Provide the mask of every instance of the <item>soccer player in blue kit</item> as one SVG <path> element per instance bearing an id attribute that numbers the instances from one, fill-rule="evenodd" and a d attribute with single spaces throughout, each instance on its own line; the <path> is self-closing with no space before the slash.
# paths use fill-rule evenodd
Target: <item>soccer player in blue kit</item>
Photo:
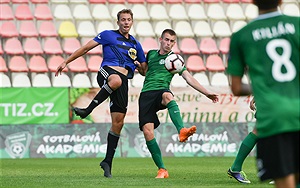
<path id="1" fill-rule="evenodd" d="M 110 97 L 110 108 L 112 123 L 110 130 L 107 137 L 107 150 L 105 158 L 100 164 L 101 167 L 104 171 L 104 176 L 109 178 L 112 177 L 111 172 L 113 159 L 118 143 L 121 131 L 124 124 L 124 119 L 127 111 L 128 101 L 128 80 L 133 77 L 136 66 L 135 61 L 142 62 L 146 62 L 144 52 L 141 45 L 134 37 L 129 34 L 129 32 L 133 24 L 133 12 L 129 9 L 124 9 L 118 12 L 117 17 L 118 30 L 106 30 L 100 33 L 86 44 L 78 49 L 66 59 L 63 63 L 58 66 L 55 76 L 58 76 L 67 65 L 77 58 L 86 54 L 88 51 L 101 44 L 103 47 L 103 60 L 97 76 L 98 83 L 101 88 L 99 92 L 91 102 L 87 108 L 79 108 L 75 107 L 74 110 L 75 114 L 83 118 L 87 117 L 96 107 L 109 97 Z"/>

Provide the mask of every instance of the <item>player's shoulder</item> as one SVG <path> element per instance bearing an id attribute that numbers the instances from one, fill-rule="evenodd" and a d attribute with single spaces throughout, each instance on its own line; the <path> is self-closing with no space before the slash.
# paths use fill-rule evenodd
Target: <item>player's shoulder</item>
<path id="1" fill-rule="evenodd" d="M 156 49 L 152 49 L 150 50 L 149 50 L 147 54 L 150 54 L 148 55 L 156 53 L 159 51 Z"/>

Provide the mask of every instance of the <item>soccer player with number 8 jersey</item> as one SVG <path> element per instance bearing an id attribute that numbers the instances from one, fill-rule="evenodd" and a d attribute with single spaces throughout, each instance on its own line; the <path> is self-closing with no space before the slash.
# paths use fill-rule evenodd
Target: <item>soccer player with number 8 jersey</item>
<path id="1" fill-rule="evenodd" d="M 281 0 L 252 0 L 259 10 L 259 16 L 244 27 L 231 36 L 230 51 L 228 62 L 228 72 L 231 76 L 232 83 L 231 90 L 236 95 L 248 95 L 253 92 L 255 98 L 257 110 L 256 117 L 256 125 L 258 137 L 257 150 L 257 158 L 258 176 L 262 181 L 274 178 L 276 187 L 294 188 L 299 185 L 299 140 L 300 124 L 299 69 L 299 56 L 300 29 L 299 31 L 300 18 L 291 16 L 283 15 L 278 11 L 278 7 L 281 3 Z M 251 87 L 248 85 L 243 85 L 241 80 L 245 71 L 248 71 L 251 79 Z"/>

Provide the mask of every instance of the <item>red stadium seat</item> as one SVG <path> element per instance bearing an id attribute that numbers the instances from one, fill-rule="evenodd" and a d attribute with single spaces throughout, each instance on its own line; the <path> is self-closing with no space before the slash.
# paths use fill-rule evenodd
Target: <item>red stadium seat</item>
<path id="1" fill-rule="evenodd" d="M 2 47 L 1 42 L 0 41 L 0 55 L 2 55 L 4 53 Z"/>
<path id="2" fill-rule="evenodd" d="M 143 0 L 127 0 L 127 3 L 132 4 L 144 4 L 145 1 Z"/>
<path id="3" fill-rule="evenodd" d="M 52 14 L 49 6 L 45 4 L 38 4 L 35 9 L 34 16 L 36 20 L 51 20 L 53 19 L 53 15 Z"/>
<path id="4" fill-rule="evenodd" d="M 17 20 L 33 20 L 34 18 L 32 13 L 31 12 L 30 7 L 26 4 L 21 4 L 19 5 L 18 5 L 15 12 L 15 16 Z"/>
<path id="5" fill-rule="evenodd" d="M 41 46 L 40 41 L 36 38 L 27 38 L 25 41 L 24 46 L 24 50 L 26 54 L 31 55 L 40 55 L 44 53 L 44 52 Z"/>
<path id="6" fill-rule="evenodd" d="M 46 38 L 44 44 L 44 52 L 49 55 L 58 54 L 62 54 L 63 52 L 62 48 L 61 47 L 60 42 L 55 38 Z"/>
<path id="7" fill-rule="evenodd" d="M 8 69 L 5 61 L 1 55 L 0 57 L 0 72 L 8 72 Z"/>
<path id="8" fill-rule="evenodd" d="M 147 4 L 163 4 L 164 2 L 164 0 L 146 0 Z"/>
<path id="9" fill-rule="evenodd" d="M 41 56 L 33 56 L 30 58 L 29 65 L 29 69 L 31 72 L 42 73 L 48 72 L 48 67 L 47 67 L 45 59 Z"/>
<path id="10" fill-rule="evenodd" d="M 252 0 L 240 0 L 242 4 L 243 3 L 252 3 Z"/>
<path id="11" fill-rule="evenodd" d="M 179 50 L 178 46 L 176 42 L 172 49 L 173 52 L 177 54 L 180 54 L 180 48 Z"/>
<path id="12" fill-rule="evenodd" d="M 126 2 L 126 0 L 108 0 L 106 1 L 110 4 L 125 4 Z"/>
<path id="13" fill-rule="evenodd" d="M 222 60 L 220 56 L 216 55 L 209 55 L 206 62 L 206 67 L 208 71 L 214 72 L 225 71 L 225 67 Z"/>
<path id="14" fill-rule="evenodd" d="M 226 38 L 221 39 L 219 46 L 219 49 L 222 55 L 223 62 L 225 62 L 225 66 L 227 67 L 227 56 L 229 52 L 230 40 L 230 38 L 228 37 Z"/>
<path id="15" fill-rule="evenodd" d="M 24 54 L 24 50 L 23 49 L 20 41 L 16 38 L 8 38 L 6 42 L 4 47 L 4 51 L 9 55 L 20 55 Z"/>
<path id="16" fill-rule="evenodd" d="M 222 39 L 221 39 L 219 47 L 220 52 L 223 54 L 228 54 L 229 51 L 230 39 L 231 38 L 227 37 Z"/>
<path id="17" fill-rule="evenodd" d="M 92 57 L 91 55 L 88 61 L 88 68 L 90 72 L 98 72 L 103 59 L 101 56 L 97 55 L 93 55 Z"/>
<path id="18" fill-rule="evenodd" d="M 166 0 L 164 1 L 168 4 L 176 4 L 179 3 L 177 4 L 181 3 L 179 4 L 183 3 L 183 0 Z"/>
<path id="19" fill-rule="evenodd" d="M 10 1 L 14 4 L 22 4 L 23 3 L 28 4 L 29 2 L 29 0 L 12 0 Z"/>
<path id="20" fill-rule="evenodd" d="M 19 35 L 19 33 L 15 24 L 13 21 L 5 21 L 7 22 L 3 22 L 0 28 L 0 33 L 1 37 L 5 38 L 18 37 Z"/>
<path id="21" fill-rule="evenodd" d="M 217 47 L 216 41 L 214 39 L 210 38 L 203 38 L 200 43 L 199 48 L 201 53 L 204 54 L 217 54 L 219 53 L 219 49 Z"/>
<path id="22" fill-rule="evenodd" d="M 156 39 L 151 37 L 147 37 L 149 38 L 145 38 L 142 43 L 143 44 L 141 44 L 145 53 L 148 53 L 149 50 L 154 49 L 158 49 L 158 43 Z"/>
<path id="23" fill-rule="evenodd" d="M 5 4 L 10 3 L 10 0 L 1 0 L 0 3 L 1 4 Z"/>
<path id="24" fill-rule="evenodd" d="M 1 12 L 0 16 L 0 20 L 14 20 L 14 15 L 11 7 L 7 4 L 0 4 L 0 8 Z"/>
<path id="25" fill-rule="evenodd" d="M 29 69 L 28 69 L 26 61 L 24 57 L 20 56 L 14 56 L 10 59 L 9 66 L 9 70 L 12 72 L 28 72 Z"/>
<path id="26" fill-rule="evenodd" d="M 186 66 L 187 70 L 193 73 L 202 72 L 202 71 L 206 71 L 206 68 L 202 59 L 200 55 L 191 55 L 191 57 L 190 55 L 186 61 Z"/>
<path id="27" fill-rule="evenodd" d="M 97 55 L 102 54 L 102 45 L 98 45 L 100 46 L 97 46 L 91 50 L 86 53 L 89 55 Z M 92 39 L 84 39 L 84 42 L 83 40 L 82 45 L 84 45 Z"/>
<path id="28" fill-rule="evenodd" d="M 37 4 L 43 4 L 41 3 L 45 4 L 48 4 L 49 1 L 47 0 L 29 0 L 32 2 L 30 3 Z"/>
<path id="29" fill-rule="evenodd" d="M 200 4 L 204 1 L 202 0 L 184 0 L 185 3 L 190 4 Z"/>
<path id="30" fill-rule="evenodd" d="M 239 0 L 222 0 L 224 4 L 225 3 L 239 3 L 241 1 Z M 251 1 L 252 1 L 253 0 L 251 0 Z"/>
<path id="31" fill-rule="evenodd" d="M 81 45 L 78 39 L 76 38 L 64 38 L 64 40 L 63 49 L 64 53 L 68 54 L 72 54 L 73 52 L 79 48 L 80 48 Z"/>
<path id="32" fill-rule="evenodd" d="M 80 58 L 75 59 L 73 62 L 68 65 L 70 71 L 75 73 L 76 72 L 87 72 L 88 70 L 88 69 L 85 59 L 82 57 L 78 57 Z"/>
<path id="33" fill-rule="evenodd" d="M 193 38 L 184 38 L 181 40 L 180 47 L 181 53 L 185 55 L 198 54 L 200 54 L 200 51 L 198 46 L 196 42 Z"/>
<path id="34" fill-rule="evenodd" d="M 58 34 L 55 27 L 54 22 L 50 21 L 44 21 L 42 22 L 41 23 L 39 29 L 39 33 L 41 37 L 57 37 L 58 35 Z"/>
<path id="35" fill-rule="evenodd" d="M 204 3 L 220 3 L 222 1 L 220 0 L 203 0 Z"/>
<path id="36" fill-rule="evenodd" d="M 50 72 L 56 72 L 57 68 L 64 60 L 64 58 L 62 56 L 58 55 L 55 55 L 51 56 L 48 60 L 48 68 Z M 69 71 L 68 67 L 67 67 L 63 69 L 63 72 L 67 72 Z"/>
<path id="37" fill-rule="evenodd" d="M 38 32 L 36 27 L 34 21 L 22 21 L 20 25 L 20 33 L 21 37 L 38 37 Z"/>

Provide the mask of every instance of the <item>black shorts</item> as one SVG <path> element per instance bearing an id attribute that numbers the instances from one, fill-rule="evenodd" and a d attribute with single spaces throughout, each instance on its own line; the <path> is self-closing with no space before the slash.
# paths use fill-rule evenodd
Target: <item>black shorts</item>
<path id="1" fill-rule="evenodd" d="M 140 94 L 139 101 L 139 126 L 141 131 L 142 129 L 142 127 L 147 123 L 154 123 L 154 128 L 156 128 L 159 126 L 160 122 L 158 118 L 157 113 L 159 110 L 166 109 L 166 106 L 162 105 L 162 96 L 164 92 L 168 92 L 173 93 L 168 89 L 165 89 L 161 90 L 156 90 L 143 92 Z"/>
<path id="2" fill-rule="evenodd" d="M 98 73 L 97 77 L 97 81 L 100 87 L 101 87 L 107 83 L 107 78 L 108 80 L 109 75 L 116 74 L 118 74 L 120 77 L 122 81 L 122 85 L 116 90 L 111 93 L 110 98 L 110 112 L 116 112 L 125 113 L 127 112 L 128 100 L 128 78 L 123 74 L 107 66 L 103 66 L 105 67 L 101 67 Z"/>
<path id="3" fill-rule="evenodd" d="M 280 134 L 265 138 L 259 139 L 257 145 L 257 158 L 258 176 L 260 179 L 262 181 L 270 179 L 282 178 L 290 174 L 299 173 L 299 131 L 297 132 L 291 132 Z"/>

